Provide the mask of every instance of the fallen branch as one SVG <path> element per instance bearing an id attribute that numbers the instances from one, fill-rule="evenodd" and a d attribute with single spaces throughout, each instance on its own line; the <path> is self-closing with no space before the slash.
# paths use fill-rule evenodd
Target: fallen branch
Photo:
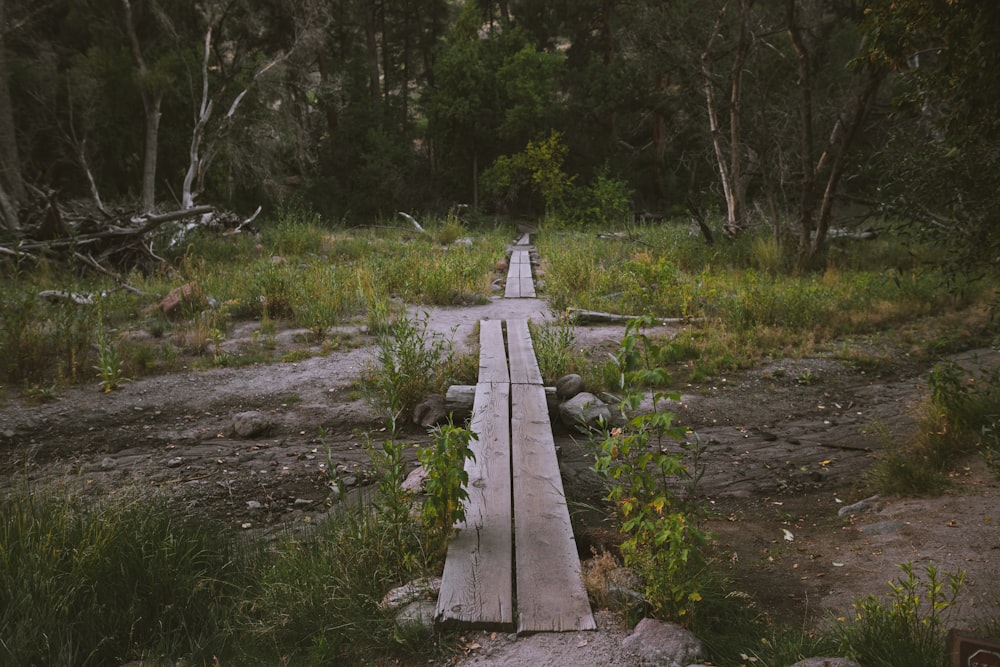
<path id="1" fill-rule="evenodd" d="M 415 229 L 421 233 L 426 233 L 425 229 L 420 225 L 414 217 L 404 212 L 399 211 L 398 215 L 409 221 L 415 228 Z"/>
<path id="2" fill-rule="evenodd" d="M 624 324 L 638 316 L 623 315 L 598 311 L 594 311 L 574 308 L 568 308 L 566 312 L 573 322 L 578 324 L 595 323 L 605 323 Z M 701 318 L 654 318 L 654 321 L 662 325 L 669 325 L 684 324 L 701 321 Z"/>

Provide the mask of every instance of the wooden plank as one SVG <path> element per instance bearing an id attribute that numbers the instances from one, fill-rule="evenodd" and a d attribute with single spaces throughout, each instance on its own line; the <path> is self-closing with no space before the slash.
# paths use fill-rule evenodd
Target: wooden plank
<path id="1" fill-rule="evenodd" d="M 530 233 L 525 233 L 520 236 L 516 242 L 516 245 L 530 245 Z"/>
<path id="2" fill-rule="evenodd" d="M 519 298 L 522 296 L 520 279 L 522 263 L 525 259 L 527 252 L 515 250 L 510 255 L 507 278 L 505 289 L 505 298 Z"/>
<path id="3" fill-rule="evenodd" d="M 510 449 L 510 385 L 503 383 L 478 383 L 471 427 L 478 439 L 470 444 L 476 459 L 467 461 L 469 498 L 466 502 L 466 520 L 449 544 L 435 618 L 440 624 L 474 628 L 513 629 L 513 569 Z"/>
<path id="4" fill-rule="evenodd" d="M 542 385 L 542 379 L 535 356 L 527 320 L 519 319 L 506 321 L 510 374 L 510 383 L 523 383 Z"/>
<path id="5" fill-rule="evenodd" d="M 519 633 L 572 631 L 597 629 L 581 577 L 581 567 L 574 539 L 545 403 L 544 390 L 541 385 L 516 384 L 511 386 L 512 414 L 516 416 L 512 424 L 511 436 L 513 480 L 516 587 Z"/>
<path id="6" fill-rule="evenodd" d="M 501 320 L 481 320 L 480 325 L 480 343 L 479 382 L 509 382 L 509 375 Z"/>

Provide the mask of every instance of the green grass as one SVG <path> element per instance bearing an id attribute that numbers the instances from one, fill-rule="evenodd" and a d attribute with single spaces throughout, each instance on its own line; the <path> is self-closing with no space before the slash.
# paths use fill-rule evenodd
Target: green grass
<path id="1" fill-rule="evenodd" d="M 131 378 L 175 369 L 180 361 L 197 367 L 232 366 L 276 360 L 264 344 L 252 350 L 222 353 L 220 349 L 234 322 L 260 320 L 262 331 L 277 324 L 309 330 L 312 343 L 325 343 L 334 326 L 366 322 L 372 334 L 384 331 L 399 314 L 401 304 L 447 305 L 485 302 L 490 296 L 494 265 L 503 255 L 508 230 L 467 228 L 454 217 L 426 220 L 427 234 L 417 234 L 403 225 L 350 229 L 328 227 L 315 215 L 290 207 L 261 222 L 260 236 L 198 234 L 168 258 L 172 266 L 126 276 L 125 281 L 143 294 L 121 290 L 105 278 L 85 280 L 59 267 L 45 265 L 32 268 L 6 266 L 0 298 L 0 383 L 46 386 L 97 382 L 113 385 L 119 372 Z M 167 318 L 155 308 L 159 296 L 191 282 L 207 299 L 192 301 Z M 95 294 L 95 305 L 85 306 L 66 301 L 47 303 L 36 296 L 43 289 Z M 469 238 L 469 243 L 452 243 L 459 238 Z"/>
<path id="2" fill-rule="evenodd" d="M 171 496 L 136 490 L 119 490 L 103 498 L 85 497 L 61 487 L 23 489 L 0 497 L 0 642 L 0 665 L 114 665 L 136 660 L 164 663 L 282 665 L 375 664 L 400 656 L 423 663 L 448 642 L 415 628 L 398 628 L 391 612 L 380 609 L 379 601 L 390 588 L 440 571 L 440 529 L 411 519 L 411 496 L 400 488 L 408 470 L 401 452 L 409 446 L 387 442 L 381 448 L 369 445 L 377 486 L 338 506 L 332 517 L 308 529 L 285 533 L 270 541 L 232 533 L 208 520 L 189 517 Z M 442 460 L 442 465 L 462 467 L 465 461 Z"/>

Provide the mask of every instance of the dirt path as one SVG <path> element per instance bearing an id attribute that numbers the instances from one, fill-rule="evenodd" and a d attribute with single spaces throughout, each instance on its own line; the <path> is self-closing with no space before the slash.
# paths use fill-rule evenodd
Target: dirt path
<path id="1" fill-rule="evenodd" d="M 862 482 L 887 433 L 900 439 L 913 427 L 914 407 L 921 398 L 925 369 L 899 355 L 899 362 L 876 378 L 829 358 L 777 361 L 700 386 L 685 387 L 682 401 L 673 407 L 704 445 L 697 492 L 713 510 L 710 526 L 732 569 L 761 608 L 780 621 L 809 626 L 849 614 L 851 600 L 867 593 L 884 593 L 903 562 L 968 571 L 968 584 L 953 625 L 968 628 L 985 619 L 1000 617 L 1000 484 L 976 460 L 955 476 L 951 492 L 935 499 L 883 499 L 845 519 L 837 510 L 869 495 Z M 134 381 L 107 395 L 90 388 L 63 390 L 57 402 L 34 406 L 10 388 L 0 394 L 0 490 L 59 483 L 93 492 L 129 485 L 154 486 L 176 492 L 186 512 L 202 512 L 242 530 L 265 531 L 279 524 L 317 520 L 335 503 L 328 469 L 358 487 L 366 482 L 368 457 L 362 445 L 366 434 L 379 438 L 379 422 L 365 403 L 354 395 L 354 383 L 375 342 L 355 328 L 343 331 L 353 342 L 342 350 L 296 362 L 232 369 L 188 371 Z M 469 665 L 634 665 L 618 648 L 624 630 L 613 616 L 601 615 L 597 634 L 517 638 L 470 635 Z M 543 300 L 495 300 L 484 306 L 426 309 L 430 329 L 464 347 L 480 318 L 550 317 Z M 563 431 L 556 432 L 567 494 L 574 507 L 600 506 L 603 492 L 591 469 L 593 449 Z M 575 344 L 584 349 L 611 349 L 624 333 L 621 326 L 577 327 Z M 272 424 L 263 435 L 242 438 L 233 434 L 233 416 L 251 410 L 262 412 Z M 578 536 L 583 557 L 600 535 L 581 508 Z M 253 326 L 238 327 L 229 346 L 253 335 Z M 295 332 L 282 332 L 278 344 L 290 346 Z M 412 428 L 405 437 L 418 442 L 427 436 Z M 982 350 L 978 361 L 997 362 L 994 353 Z"/>

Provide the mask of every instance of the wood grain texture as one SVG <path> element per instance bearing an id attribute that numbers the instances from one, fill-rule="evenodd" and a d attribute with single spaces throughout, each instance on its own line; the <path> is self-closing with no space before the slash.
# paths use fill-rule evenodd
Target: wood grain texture
<path id="1" fill-rule="evenodd" d="M 509 382 L 509 376 L 502 324 L 502 320 L 481 320 L 480 328 L 479 383 L 500 383 Z"/>
<path id="2" fill-rule="evenodd" d="M 506 320 L 510 378 L 510 383 L 542 385 L 542 379 L 533 349 L 533 345 L 527 319 Z"/>
<path id="3" fill-rule="evenodd" d="M 513 423 L 511 433 L 514 511 L 514 531 L 518 633 L 593 630 L 596 626 L 581 576 L 581 568 L 557 460 L 542 385 L 516 384 L 511 387 Z"/>
<path id="4" fill-rule="evenodd" d="M 512 629 L 514 625 L 510 448 L 510 385 L 503 383 L 478 383 L 471 425 L 478 438 L 470 445 L 476 457 L 467 461 L 469 498 L 466 502 L 466 520 L 449 544 L 435 618 L 440 624 L 474 628 Z"/>

